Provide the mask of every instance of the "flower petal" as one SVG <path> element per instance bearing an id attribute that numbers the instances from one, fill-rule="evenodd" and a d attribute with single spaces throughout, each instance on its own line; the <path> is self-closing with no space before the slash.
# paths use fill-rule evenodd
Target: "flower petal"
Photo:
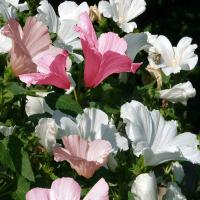
<path id="1" fill-rule="evenodd" d="M 50 198 L 50 189 L 36 188 L 33 189 L 28 192 L 27 192 L 26 196 L 26 200 L 50 200 L 51 196 Z"/>

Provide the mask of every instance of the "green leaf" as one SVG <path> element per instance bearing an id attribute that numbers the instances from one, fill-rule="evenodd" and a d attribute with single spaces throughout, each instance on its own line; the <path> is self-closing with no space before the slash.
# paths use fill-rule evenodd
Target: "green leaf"
<path id="1" fill-rule="evenodd" d="M 50 108 L 54 110 L 57 109 L 61 111 L 70 115 L 75 116 L 78 114 L 83 112 L 82 108 L 81 107 L 78 102 L 75 101 L 71 96 L 63 94 L 53 93 L 49 93 L 45 99 L 46 103 L 48 104 Z"/>
<path id="2" fill-rule="evenodd" d="M 11 83 L 7 83 L 6 86 L 8 91 L 9 89 L 10 93 L 11 91 L 13 95 L 23 95 L 28 93 L 29 91 L 28 90 L 23 88 L 23 87 L 14 82 L 9 82 Z"/>
<path id="3" fill-rule="evenodd" d="M 12 198 L 15 200 L 25 200 L 25 194 L 29 191 L 30 187 L 30 182 L 27 181 L 23 176 L 19 176 L 18 178 L 17 187 L 16 191 L 12 194 Z"/>

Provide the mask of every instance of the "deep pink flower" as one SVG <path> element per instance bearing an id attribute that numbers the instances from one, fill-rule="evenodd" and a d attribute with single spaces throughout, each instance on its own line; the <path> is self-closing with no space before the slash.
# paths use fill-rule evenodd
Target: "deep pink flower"
<path id="1" fill-rule="evenodd" d="M 62 178 L 55 180 L 52 184 L 51 189 L 37 188 L 35 188 L 29 191 L 26 195 L 26 200 L 80 200 L 80 197 L 81 189 L 78 183 L 71 178 Z M 83 200 L 107 200 L 109 199 L 108 195 L 108 191 L 109 189 L 108 185 L 102 177 L 92 188 Z"/>
<path id="2" fill-rule="evenodd" d="M 64 161 L 64 160 L 68 161 L 73 169 L 75 169 L 78 174 L 88 178 L 92 177 L 96 170 L 100 168 L 102 166 L 107 162 L 107 159 L 112 150 L 112 148 L 111 144 L 107 141 L 98 139 L 91 142 L 89 142 L 83 139 L 78 135 L 69 135 L 71 136 L 66 136 L 62 137 L 62 140 L 65 148 L 59 147 L 55 147 L 53 150 L 54 156 L 54 160 L 58 162 L 60 161 Z"/>
<path id="3" fill-rule="evenodd" d="M 112 32 L 110 32 L 103 34 L 97 40 L 96 34 L 91 21 L 87 13 L 80 14 L 80 16 L 78 25 L 76 27 L 76 31 L 80 33 L 80 37 L 84 55 L 85 56 L 85 60 L 84 79 L 86 87 L 94 88 L 102 82 L 106 78 L 110 75 L 114 73 L 129 72 L 135 73 L 139 67 L 140 67 L 141 63 L 133 63 L 129 57 L 124 54 L 127 49 L 127 44 L 125 40 L 121 38 L 116 34 Z"/>
<path id="4" fill-rule="evenodd" d="M 10 37 L 13 41 L 13 45 L 11 51 L 11 64 L 13 72 L 16 76 L 19 76 L 20 80 L 28 84 L 28 85 L 33 84 L 53 85 L 60 88 L 66 89 L 70 89 L 70 82 L 66 74 L 66 60 L 68 56 L 68 53 L 58 48 L 51 46 L 51 42 L 47 27 L 41 22 L 37 21 L 35 17 L 29 17 L 26 22 L 23 30 L 20 25 L 17 21 L 13 19 L 9 20 L 3 31 L 6 36 Z"/>

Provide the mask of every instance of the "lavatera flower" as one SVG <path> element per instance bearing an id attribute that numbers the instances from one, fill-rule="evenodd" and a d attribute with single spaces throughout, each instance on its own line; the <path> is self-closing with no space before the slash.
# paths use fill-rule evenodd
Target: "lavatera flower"
<path id="1" fill-rule="evenodd" d="M 47 27 L 41 22 L 37 21 L 35 17 L 29 17 L 26 22 L 24 28 L 22 29 L 19 23 L 15 20 L 11 19 L 5 27 L 3 31 L 4 34 L 12 39 L 13 45 L 11 51 L 11 64 L 13 72 L 17 76 L 19 76 L 20 80 L 28 84 L 41 84 L 45 85 L 49 84 L 61 88 L 66 89 L 70 89 L 70 82 L 66 73 L 66 65 L 68 53 L 60 49 L 51 46 L 51 42 Z"/>
<path id="2" fill-rule="evenodd" d="M 74 179 L 70 178 L 63 178 L 65 177 L 57 179 L 51 184 L 51 189 L 39 188 L 35 188 L 29 191 L 26 195 L 26 200 L 80 200 L 81 194 L 81 189 L 79 185 Z M 91 189 L 88 193 L 83 199 L 84 200 L 108 200 L 109 198 L 108 193 L 109 189 L 108 185 L 102 177 Z"/>
<path id="3" fill-rule="evenodd" d="M 109 164 L 108 164 L 113 170 L 117 166 L 116 162 L 110 154 L 111 152 L 115 153 L 119 150 L 128 150 L 128 142 L 126 138 L 120 135 L 117 131 L 115 126 L 112 121 L 108 121 L 108 116 L 102 111 L 94 108 L 88 109 L 84 109 L 83 115 L 78 115 L 75 119 L 62 113 L 56 110 L 53 116 L 59 128 L 59 134 L 61 138 L 63 134 L 64 135 L 69 135 L 71 138 L 74 134 L 76 138 L 78 134 L 82 138 L 76 141 L 80 143 L 84 138 L 84 142 L 88 141 L 88 145 L 92 144 L 96 141 L 102 141 L 107 142 L 112 145 L 108 148 L 112 148 L 104 155 L 107 155 L 106 160 L 99 157 L 98 164 L 98 168 L 106 164 L 108 157 Z M 75 168 L 78 173 L 83 175 L 87 178 L 88 169 L 90 164 L 92 168 L 89 171 L 91 174 L 93 167 L 95 171 L 95 165 L 89 162 L 88 164 L 81 167 L 79 164 L 76 168 L 77 163 L 72 163 L 73 159 L 74 159 L 74 162 L 78 160 L 80 161 L 80 158 L 84 159 L 88 161 L 91 161 L 89 157 L 86 158 L 84 153 L 80 154 L 79 151 L 75 150 L 75 146 L 72 146 L 69 150 L 69 146 L 65 145 L 65 150 L 62 148 L 63 152 L 63 156 L 61 158 L 71 163 L 72 168 Z M 59 146 L 57 149 L 57 154 L 54 150 L 54 154 L 56 161 L 58 157 L 59 160 L 60 160 L 58 153 L 62 153 L 58 149 L 62 150 Z M 64 158 L 64 151 L 69 151 L 74 158 L 70 158 L 66 156 Z M 101 150 L 100 146 L 96 146 L 96 151 L 97 153 Z M 62 140 L 70 140 L 66 137 L 63 137 Z M 104 147 L 104 152 L 106 149 Z M 65 141 L 62 142 L 65 144 Z M 76 158 L 79 157 L 79 159 Z M 77 146 L 78 148 L 78 143 Z M 108 156 L 109 154 L 109 159 Z"/>
<path id="4" fill-rule="evenodd" d="M 167 89 L 159 91 L 159 98 L 161 99 L 165 99 L 173 103 L 175 103 L 179 102 L 183 104 L 183 105 L 187 105 L 187 103 L 188 99 L 196 96 L 196 91 L 193 87 L 190 81 L 187 82 L 178 84 L 174 86 L 170 89 Z"/>
<path id="5" fill-rule="evenodd" d="M 173 73 L 175 74 L 180 72 L 180 70 L 191 70 L 196 66 L 198 59 L 198 57 L 194 52 L 197 47 L 197 45 L 195 44 L 191 45 L 192 39 L 193 38 L 187 37 L 183 37 L 178 43 L 176 47 L 173 47 L 171 43 L 168 39 L 168 38 L 162 35 L 158 36 L 153 36 L 149 33 L 147 33 L 148 38 L 149 42 L 152 46 L 148 49 L 148 57 L 149 63 L 150 65 L 161 69 L 167 76 Z"/>
<path id="6" fill-rule="evenodd" d="M 146 2 L 143 0 L 109 0 L 109 2 L 105 1 L 100 1 L 98 7 L 99 11 L 103 14 L 104 17 L 111 18 L 116 22 L 123 31 L 127 33 L 132 32 L 136 27 L 137 29 L 137 24 L 134 22 L 129 22 L 144 12 L 146 8 Z"/>
<path id="7" fill-rule="evenodd" d="M 132 102 L 124 104 L 121 108 L 121 116 L 126 124 L 126 132 L 129 138 L 132 142 L 133 153 L 137 156 L 142 155 L 144 156 L 144 161 L 145 165 L 150 166 L 155 166 L 162 163 L 172 160 L 182 160 L 189 161 L 195 164 L 200 164 L 200 152 L 198 148 L 199 142 L 197 139 L 197 136 L 191 133 L 187 132 L 177 135 L 177 125 L 176 121 L 165 121 L 161 114 L 160 114 L 158 110 L 149 111 L 144 105 L 139 102 L 135 101 L 130 101 Z"/>
<path id="8" fill-rule="evenodd" d="M 87 13 L 80 14 L 79 22 L 76 28 L 76 30 L 80 33 L 80 37 L 85 58 L 84 76 L 85 86 L 91 88 L 98 86 L 103 80 L 109 76 L 114 73 L 129 72 L 135 73 L 139 67 L 140 67 L 141 63 L 132 63 L 131 59 L 125 54 L 127 48 L 127 44 L 125 40 L 121 38 L 116 34 L 112 32 L 105 33 L 100 35 L 98 40 L 95 31 Z"/>

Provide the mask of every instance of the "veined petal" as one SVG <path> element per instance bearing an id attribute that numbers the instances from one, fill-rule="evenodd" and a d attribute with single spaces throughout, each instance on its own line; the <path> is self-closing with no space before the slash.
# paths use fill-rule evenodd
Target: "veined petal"
<path id="1" fill-rule="evenodd" d="M 102 177 L 91 189 L 88 194 L 87 194 L 83 200 L 109 200 L 109 196 L 108 193 L 109 189 L 108 185 L 104 179 Z"/>
<path id="2" fill-rule="evenodd" d="M 81 189 L 78 183 L 71 178 L 62 178 L 54 180 L 51 187 L 51 191 L 54 193 L 55 197 L 56 200 L 80 200 Z"/>
<path id="3" fill-rule="evenodd" d="M 98 5 L 98 9 L 100 13 L 102 13 L 104 17 L 109 18 L 111 18 L 113 15 L 113 11 L 111 6 L 109 2 L 105 1 L 100 1 Z"/>
<path id="4" fill-rule="evenodd" d="M 51 200 L 50 193 L 50 189 L 39 188 L 35 188 L 33 189 L 28 192 L 27 192 L 26 196 L 26 200 Z"/>
<path id="5" fill-rule="evenodd" d="M 129 22 L 125 23 L 119 23 L 120 28 L 126 33 L 129 33 L 133 31 L 133 30 L 137 28 L 137 24 L 134 22 Z"/>
<path id="6" fill-rule="evenodd" d="M 108 51 L 111 51 L 124 55 L 127 49 L 127 45 L 126 41 L 122 38 L 121 38 L 116 34 L 112 32 L 108 32 L 108 33 L 101 34 L 101 35 L 98 40 L 98 50 L 102 55 Z"/>
<path id="7" fill-rule="evenodd" d="M 6 37 L 3 33 L 2 35 L 2 31 L 4 28 L 3 26 L 0 30 L 0 54 L 8 53 L 11 49 L 12 47 L 12 40 L 8 37 Z"/>

